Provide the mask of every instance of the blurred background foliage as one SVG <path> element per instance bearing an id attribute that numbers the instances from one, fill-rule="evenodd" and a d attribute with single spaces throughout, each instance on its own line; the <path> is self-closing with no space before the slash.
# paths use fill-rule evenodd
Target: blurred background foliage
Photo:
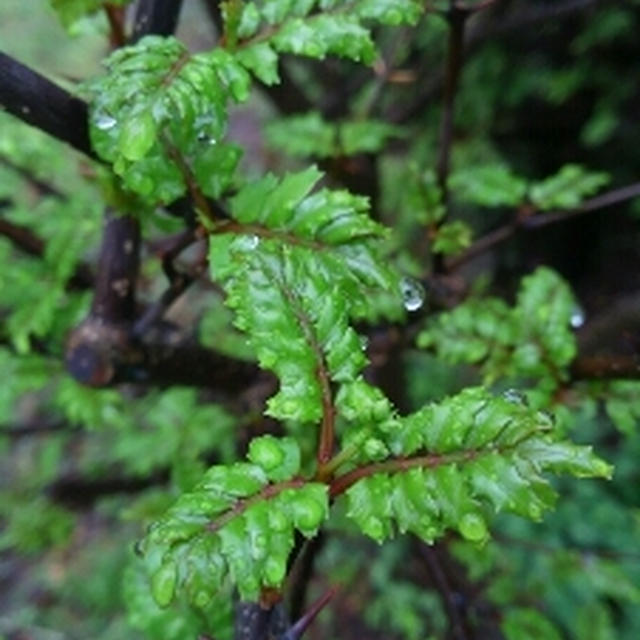
<path id="1" fill-rule="evenodd" d="M 232 460 L 250 436 L 266 429 L 259 410 L 244 398 L 221 398 L 215 391 L 178 388 L 152 391 L 129 385 L 105 392 L 84 388 L 68 379 L 60 364 L 67 332 L 85 315 L 89 300 L 82 273 L 95 259 L 101 223 L 100 182 L 86 162 L 60 144 L 0 113 L 0 204 L 3 218 L 47 241 L 18 252 L 12 242 L 0 236 L 0 429 L 0 636 L 7 639 L 130 638 L 176 639 L 196 636 L 204 618 L 230 618 L 228 604 L 178 616 L 155 607 L 134 562 L 134 542 L 180 491 L 190 488 L 208 463 Z M 563 497 L 556 512 L 537 525 L 504 515 L 494 526 L 495 539 L 480 549 L 454 538 L 430 550 L 407 538 L 377 548 L 339 520 L 322 544 L 310 593 L 315 596 L 337 581 L 344 590 L 309 632 L 310 638 L 470 638 L 620 640 L 640 638 L 640 384 L 629 382 L 582 382 L 535 403 L 550 407 L 575 440 L 591 444 L 617 468 L 612 483 L 567 480 L 558 487 Z M 466 55 L 457 98 L 450 189 L 452 217 L 439 230 L 431 249 L 455 259 L 477 239 L 520 213 L 571 210 L 601 191 L 636 184 L 640 170 L 640 90 L 635 67 L 640 55 L 638 0 L 503 0 L 469 20 Z M 439 16 L 427 13 L 415 28 L 380 29 L 377 35 L 383 60 L 366 72 L 346 62 L 286 60 L 287 68 L 315 108 L 281 117 L 263 92 L 233 112 L 229 136 L 245 148 L 244 170 L 248 175 L 305 166 L 313 158 L 349 179 L 351 163 L 371 163 L 375 185 L 365 185 L 380 219 L 395 229 L 392 257 L 416 278 L 426 278 L 424 226 L 437 225 L 444 214 L 435 176 L 447 25 Z M 543 263 L 558 271 L 573 288 L 582 320 L 576 324 L 579 349 L 586 353 L 637 354 L 640 344 L 640 200 L 629 200 L 557 223 L 516 230 L 505 242 L 459 265 L 453 280 L 470 282 L 480 313 L 492 314 L 485 297 L 498 296 L 514 306 L 519 279 Z M 68 88 L 98 72 L 109 26 L 102 12 L 70 23 L 67 33 L 47 1 L 4 0 L 0 9 L 0 41 L 5 51 Z M 449 358 L 410 347 L 403 353 L 403 408 L 410 409 L 479 381 L 482 373 L 469 353 Z M 235 329 L 215 287 L 202 283 L 172 308 L 172 321 L 197 333 L 202 344 L 250 361 L 253 354 Z M 205 1 L 188 0 L 177 33 L 194 51 L 214 46 L 217 36 Z M 151 301 L 161 289 L 161 273 L 149 247 L 141 284 L 142 297 Z M 172 230 L 173 221 L 157 212 L 145 220 L 151 239 Z M 436 291 L 428 291 L 424 315 L 434 315 Z M 452 628 L 450 621 L 473 622 L 474 632 Z M 370 356 L 375 359 L 376 329 L 370 329 Z M 299 426 L 283 426 L 304 440 Z M 500 371 L 490 382 L 507 385 Z M 411 552 L 422 562 L 406 562 Z M 446 349 L 441 334 L 434 343 Z"/>

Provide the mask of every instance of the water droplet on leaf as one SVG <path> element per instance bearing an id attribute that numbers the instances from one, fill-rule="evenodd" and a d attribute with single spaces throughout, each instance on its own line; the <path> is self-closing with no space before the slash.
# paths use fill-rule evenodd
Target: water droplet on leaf
<path id="1" fill-rule="evenodd" d="M 111 129 L 117 124 L 117 120 L 110 115 L 104 112 L 97 114 L 94 120 L 94 123 L 97 128 L 104 131 Z"/>
<path id="2" fill-rule="evenodd" d="M 202 143 L 205 143 L 211 145 L 215 145 L 218 141 L 213 137 L 205 130 L 200 130 L 197 135 L 197 140 Z"/>
<path id="3" fill-rule="evenodd" d="M 404 305 L 407 310 L 411 312 L 419 309 L 423 305 L 425 297 L 425 292 L 423 287 L 420 282 L 412 278 L 405 277 L 401 279 L 400 287 Z"/>
<path id="4" fill-rule="evenodd" d="M 570 324 L 572 328 L 577 329 L 583 326 L 585 319 L 585 315 L 584 311 L 580 306 L 576 305 L 572 310 L 570 318 Z"/>
<path id="5" fill-rule="evenodd" d="M 523 406 L 528 406 L 529 402 L 527 396 L 521 391 L 517 389 L 511 388 L 506 390 L 502 393 L 502 397 L 509 402 Z"/>

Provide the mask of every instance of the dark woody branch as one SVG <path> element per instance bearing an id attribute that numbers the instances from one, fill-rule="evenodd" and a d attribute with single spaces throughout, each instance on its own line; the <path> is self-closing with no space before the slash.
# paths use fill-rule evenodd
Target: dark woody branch
<path id="1" fill-rule="evenodd" d="M 88 109 L 87 104 L 33 70 L 0 51 L 0 110 L 4 110 L 25 122 L 34 126 L 96 160 L 97 158 L 91 147 L 88 126 Z"/>
<path id="2" fill-rule="evenodd" d="M 553 224 L 560 223 L 574 219 L 585 214 L 593 212 L 640 197 L 640 183 L 635 183 L 611 190 L 587 200 L 574 209 L 548 212 L 537 212 L 530 208 L 525 208 L 514 217 L 511 221 L 479 238 L 463 252 L 447 261 L 447 270 L 453 271 L 474 258 L 490 250 L 509 239 L 520 230 L 527 230 L 538 229 Z"/>
<path id="3" fill-rule="evenodd" d="M 91 146 L 89 136 L 87 103 L 73 95 L 30 68 L 0 51 L 0 109 L 64 142 L 93 159 L 98 159 Z M 175 30 L 182 2 L 178 0 L 141 0 L 137 7 L 131 39 L 132 44 L 147 34 L 170 35 Z"/>
<path id="4" fill-rule="evenodd" d="M 133 32 L 130 39 L 130 43 L 134 43 L 146 35 L 152 34 L 166 36 L 173 34 L 176 29 L 182 5 L 182 0 L 140 0 L 137 5 L 133 27 Z"/>

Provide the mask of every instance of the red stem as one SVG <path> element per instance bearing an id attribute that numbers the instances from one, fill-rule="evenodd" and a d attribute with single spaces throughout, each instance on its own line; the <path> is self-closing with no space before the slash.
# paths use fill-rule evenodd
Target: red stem
<path id="1" fill-rule="evenodd" d="M 337 478 L 330 486 L 329 494 L 332 499 L 343 493 L 361 479 L 379 473 L 392 473 L 420 467 L 425 468 L 432 468 L 447 464 L 470 460 L 478 456 L 481 452 L 477 450 L 468 450 L 470 451 L 457 452 L 449 454 L 432 454 L 411 458 L 399 458 L 369 465 L 355 469 Z"/>

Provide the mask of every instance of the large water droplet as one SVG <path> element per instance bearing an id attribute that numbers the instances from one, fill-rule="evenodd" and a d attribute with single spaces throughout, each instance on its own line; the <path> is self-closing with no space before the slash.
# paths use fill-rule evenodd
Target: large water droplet
<path id="1" fill-rule="evenodd" d="M 407 310 L 411 312 L 420 309 L 424 302 L 425 296 L 425 292 L 423 287 L 420 282 L 412 278 L 404 277 L 400 283 L 400 287 L 404 305 Z"/>
<path id="2" fill-rule="evenodd" d="M 585 319 L 585 313 L 583 309 L 577 304 L 572 310 L 570 318 L 570 324 L 572 328 L 577 329 L 583 326 Z"/>
<path id="3" fill-rule="evenodd" d="M 528 406 L 529 402 L 527 396 L 521 391 L 517 389 L 511 388 L 506 390 L 502 393 L 502 397 L 509 402 L 523 406 Z"/>
<path id="4" fill-rule="evenodd" d="M 257 247 L 259 243 L 259 238 L 258 236 L 254 234 L 247 237 L 247 244 L 248 248 L 253 249 L 257 248 Z"/>
<path id="5" fill-rule="evenodd" d="M 94 120 L 94 123 L 97 128 L 101 130 L 108 130 L 112 128 L 117 124 L 117 120 L 107 113 L 106 112 L 102 112 L 97 114 Z"/>

